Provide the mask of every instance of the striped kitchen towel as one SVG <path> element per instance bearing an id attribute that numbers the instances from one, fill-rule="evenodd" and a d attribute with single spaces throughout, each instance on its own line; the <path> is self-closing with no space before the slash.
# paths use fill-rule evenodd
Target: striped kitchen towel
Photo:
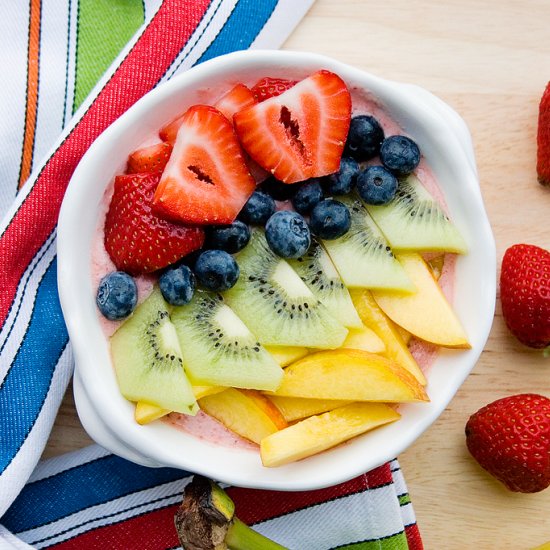
<path id="1" fill-rule="evenodd" d="M 280 45 L 309 8 L 314 0 L 20 0 L 0 0 L 4 12 L 0 25 L 0 136 L 3 147 L 0 151 L 0 279 L 0 529 L 0 549 L 60 546 L 79 548 L 173 548 L 176 544 L 172 530 L 158 525 L 163 537 L 152 527 L 160 517 L 169 518 L 186 481 L 186 472 L 165 469 L 151 470 L 136 466 L 94 447 L 36 465 L 43 450 L 74 366 L 57 294 L 55 247 L 57 217 L 66 186 L 79 160 L 97 136 L 146 92 L 195 64 L 225 53 L 246 48 L 274 48 Z M 284 543 L 286 535 L 292 548 L 328 548 L 373 539 L 375 547 L 406 548 L 421 548 L 414 516 L 395 462 L 388 465 L 344 485 L 325 491 L 294 495 L 233 489 L 241 516 Z M 303 537 L 316 532 L 323 534 L 322 544 Z"/>
<path id="2" fill-rule="evenodd" d="M 3 518 L 4 527 L 17 536 L 18 548 L 49 548 L 57 550 L 165 550 L 179 547 L 174 524 L 174 513 L 182 498 L 183 488 L 189 480 L 189 473 L 167 468 L 151 469 L 136 465 L 114 456 L 95 445 L 84 450 L 46 461 L 39 465 L 18 498 Z M 319 550 L 335 548 L 361 550 L 401 550 L 422 548 L 411 504 L 396 460 L 339 486 L 309 492 L 281 493 L 229 487 L 227 491 L 235 502 L 238 517 L 266 536 L 293 550 Z"/>

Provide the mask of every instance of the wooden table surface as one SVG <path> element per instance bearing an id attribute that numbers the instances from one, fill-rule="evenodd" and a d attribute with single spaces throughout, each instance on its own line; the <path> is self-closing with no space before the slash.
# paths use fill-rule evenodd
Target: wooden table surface
<path id="1" fill-rule="evenodd" d="M 537 185 L 535 169 L 536 120 L 539 98 L 550 76 L 550 1 L 540 0 L 318 0 L 283 47 L 325 54 L 383 77 L 421 85 L 444 99 L 462 115 L 472 131 L 483 195 L 496 239 L 499 264 L 506 247 L 523 241 L 550 248 L 550 190 Z M 400 459 L 427 550 L 480 549 L 529 549 L 550 539 L 550 489 L 539 494 L 525 495 L 510 493 L 478 467 L 465 450 L 464 426 L 470 414 L 493 399 L 520 392 L 538 392 L 550 396 L 550 364 L 538 354 L 520 346 L 507 334 L 498 305 L 494 325 L 482 357 L 443 415 Z M 91 443 L 77 419 L 69 388 L 44 456 L 53 456 Z"/>

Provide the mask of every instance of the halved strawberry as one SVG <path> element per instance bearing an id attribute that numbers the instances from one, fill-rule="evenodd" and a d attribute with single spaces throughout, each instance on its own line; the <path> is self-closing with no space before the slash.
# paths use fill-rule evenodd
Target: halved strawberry
<path id="1" fill-rule="evenodd" d="M 204 241 L 204 232 L 202 228 L 175 224 L 160 218 L 152 211 L 152 199 L 159 182 L 160 174 L 136 174 L 120 175 L 115 178 L 114 191 L 106 217 L 104 229 L 104 241 L 105 247 L 117 269 L 136 275 L 155 271 L 173 263 L 193 251 L 200 248 Z"/>
<path id="2" fill-rule="evenodd" d="M 238 84 L 213 105 L 228 118 L 232 124 L 234 114 L 257 103 L 256 99 L 250 89 L 242 84 Z M 252 176 L 257 184 L 263 181 L 270 175 L 245 153 L 244 156 L 247 166 Z"/>
<path id="3" fill-rule="evenodd" d="M 338 170 L 351 119 L 351 97 L 346 85 L 340 77 L 326 70 L 321 70 L 300 82 L 282 94 L 237 113 L 234 117 L 235 129 L 245 150 L 261 167 L 270 172 L 279 180 L 288 183 L 298 182 L 314 177 L 319 177 L 333 173 Z"/>
<path id="4" fill-rule="evenodd" d="M 253 105 L 257 102 L 251 90 L 243 84 L 238 84 L 234 87 L 217 101 L 213 106 L 217 109 L 231 122 L 233 122 L 233 115 L 242 110 Z"/>
<path id="5" fill-rule="evenodd" d="M 257 82 L 252 88 L 251 90 L 258 103 L 270 98 L 278 96 L 295 85 L 298 81 L 279 78 L 264 77 Z"/>
<path id="6" fill-rule="evenodd" d="M 166 165 L 172 151 L 172 145 L 163 142 L 139 149 L 130 154 L 127 165 L 127 173 L 157 173 L 162 172 Z"/>
<path id="7" fill-rule="evenodd" d="M 178 132 L 183 120 L 183 115 L 180 115 L 169 123 L 162 127 L 159 132 L 159 136 L 163 141 L 168 143 L 174 146 Z"/>
<path id="8" fill-rule="evenodd" d="M 227 224 L 233 221 L 255 188 L 255 183 L 246 165 L 241 148 L 232 126 L 225 116 L 216 109 L 205 105 L 197 105 L 192 107 L 184 114 L 181 127 L 173 151 L 154 196 L 153 203 L 157 212 L 166 218 L 192 224 Z"/>

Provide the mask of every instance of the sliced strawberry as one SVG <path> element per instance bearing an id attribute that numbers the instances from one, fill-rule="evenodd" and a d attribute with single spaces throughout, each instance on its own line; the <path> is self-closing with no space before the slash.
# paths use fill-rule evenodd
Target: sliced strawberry
<path id="1" fill-rule="evenodd" d="M 322 70 L 300 82 L 279 96 L 271 98 L 236 114 L 234 118 L 235 129 L 245 150 L 261 167 L 270 172 L 279 180 L 288 183 L 292 183 L 337 172 L 349 127 L 351 115 L 351 99 L 349 91 L 341 78 L 333 73 Z"/>
<path id="2" fill-rule="evenodd" d="M 129 156 L 127 166 L 127 173 L 159 173 L 163 171 L 170 157 L 172 150 L 172 145 L 163 142 L 139 149 L 135 151 Z"/>
<path id="3" fill-rule="evenodd" d="M 232 126 L 225 116 L 213 107 L 202 105 L 192 106 L 184 115 L 181 128 L 170 159 L 164 171 L 153 200 L 156 211 L 166 218 L 193 224 L 227 224 L 233 221 L 255 188 L 255 183 L 246 165 L 241 148 Z"/>
<path id="4" fill-rule="evenodd" d="M 276 97 L 289 89 L 295 85 L 298 81 L 278 78 L 265 77 L 261 79 L 252 87 L 251 91 L 258 102 L 261 102 L 272 97 Z"/>
<path id="5" fill-rule="evenodd" d="M 155 271 L 173 263 L 193 251 L 200 248 L 204 241 L 204 232 L 202 228 L 175 224 L 160 218 L 152 211 L 152 199 L 159 182 L 160 174 L 142 174 L 120 175 L 115 178 L 114 191 L 106 217 L 104 229 L 104 241 L 105 247 L 117 269 L 122 270 L 134 275 Z"/>
<path id="6" fill-rule="evenodd" d="M 233 88 L 219 100 L 215 103 L 215 107 L 227 117 L 229 121 L 233 123 L 233 118 L 234 114 L 257 103 L 256 99 L 250 89 L 242 84 L 238 84 Z M 263 181 L 270 175 L 247 155 L 244 154 L 246 164 L 252 176 L 258 184 Z"/>
<path id="7" fill-rule="evenodd" d="M 168 143 L 174 146 L 178 132 L 183 120 L 183 115 L 181 115 L 162 127 L 159 132 L 159 136 L 163 141 Z"/>
<path id="8" fill-rule="evenodd" d="M 213 106 L 217 109 L 231 122 L 233 121 L 233 115 L 242 110 L 253 105 L 257 102 L 251 90 L 243 84 L 238 84 L 234 87 L 217 101 Z"/>

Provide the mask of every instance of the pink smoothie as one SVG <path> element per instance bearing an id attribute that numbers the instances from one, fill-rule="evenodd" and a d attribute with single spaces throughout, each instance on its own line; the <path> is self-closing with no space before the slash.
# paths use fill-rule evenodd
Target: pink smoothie
<path id="1" fill-rule="evenodd" d="M 200 411 L 194 416 L 185 415 L 177 413 L 172 413 L 165 417 L 164 421 L 172 426 L 191 434 L 200 439 L 222 446 L 244 448 L 252 450 L 257 450 L 258 446 L 252 442 L 239 436 L 233 432 L 229 430 L 222 424 L 202 411 Z"/>
<path id="2" fill-rule="evenodd" d="M 195 417 L 174 413 L 164 417 L 163 421 L 197 437 L 219 445 L 257 450 L 257 445 L 242 438 L 227 429 L 221 423 L 200 411 Z M 113 190 L 112 181 L 104 195 L 98 219 L 98 223 L 92 251 L 92 283 L 95 290 L 103 276 L 116 269 L 103 245 L 104 236 L 103 229 L 105 217 Z M 359 89 L 352 89 L 353 109 L 353 116 L 360 114 L 370 114 L 376 118 L 383 128 L 386 136 L 404 133 L 397 123 L 393 120 L 371 94 Z M 437 357 L 438 347 L 414 338 L 409 343 L 409 349 L 423 371 L 427 372 Z M 416 176 L 447 212 L 447 207 L 444 197 L 430 168 L 423 157 L 415 172 Z M 448 300 L 452 303 L 454 298 L 454 284 L 456 255 L 446 253 L 439 283 Z M 150 293 L 156 278 L 152 276 L 141 276 L 136 278 L 138 289 L 138 301 L 143 301 Z M 121 323 L 106 320 L 98 313 L 101 325 L 106 336 L 110 337 Z M 144 141 L 143 146 L 150 145 L 159 141 L 158 135 L 151 135 Z M 278 203 L 279 209 L 287 209 L 292 206 L 288 203 Z M 439 253 L 428 253 L 423 256 L 428 261 Z M 379 163 L 379 159 L 375 159 L 368 164 Z M 263 170 L 257 173 L 263 175 Z M 214 97 L 212 103 L 218 98 Z"/>
<path id="3" fill-rule="evenodd" d="M 96 291 L 102 278 L 109 273 L 117 270 L 105 248 L 104 243 L 104 229 L 105 219 L 113 191 L 113 184 L 111 183 L 106 190 L 100 207 L 94 240 L 92 246 L 92 288 Z M 138 304 L 145 300 L 152 290 L 156 277 L 152 276 L 144 275 L 139 277 L 134 278 L 138 289 Z M 110 321 L 98 312 L 99 320 L 104 334 L 109 337 L 113 334 L 121 323 L 120 321 Z"/>

